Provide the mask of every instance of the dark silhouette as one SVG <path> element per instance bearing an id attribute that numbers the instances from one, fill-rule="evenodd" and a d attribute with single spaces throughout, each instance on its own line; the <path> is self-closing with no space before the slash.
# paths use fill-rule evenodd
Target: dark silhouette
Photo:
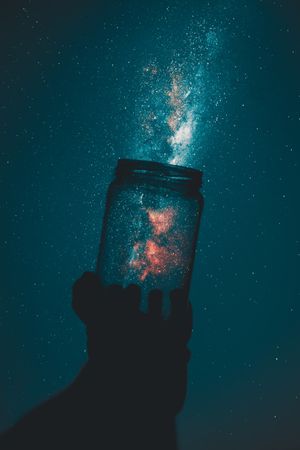
<path id="1" fill-rule="evenodd" d="M 191 307 L 180 290 L 175 290 L 170 294 L 171 310 L 168 320 L 164 320 L 161 315 L 162 301 L 162 292 L 157 290 L 150 293 L 148 300 L 148 312 L 144 313 L 139 310 L 140 290 L 135 284 L 124 289 L 119 286 L 102 287 L 97 276 L 92 273 L 85 273 L 75 284 L 73 290 L 73 308 L 82 321 L 86 324 L 89 360 L 75 380 L 69 387 L 22 418 L 16 425 L 0 437 L 0 449 L 87 449 L 170 450 L 177 449 L 176 439 L 175 416 L 182 408 L 186 394 L 187 376 L 187 366 L 189 355 L 186 345 L 191 333 Z"/>

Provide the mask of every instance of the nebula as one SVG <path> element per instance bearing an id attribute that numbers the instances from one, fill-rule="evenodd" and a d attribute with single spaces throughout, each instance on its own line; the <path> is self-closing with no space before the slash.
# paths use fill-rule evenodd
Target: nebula
<path id="1" fill-rule="evenodd" d="M 152 160 L 173 164 L 189 166 L 194 166 L 198 164 L 205 151 L 209 139 L 216 130 L 221 113 L 223 105 L 227 98 L 225 77 L 220 78 L 221 68 L 220 55 L 224 42 L 224 31 L 221 26 L 216 26 L 204 20 L 203 22 L 190 24 L 187 28 L 184 41 L 179 50 L 170 51 L 169 62 L 163 63 L 156 58 L 146 63 L 142 68 L 137 97 L 135 101 L 136 108 L 135 119 L 132 129 L 134 133 L 130 142 L 129 154 L 136 158 Z"/>
<path id="2" fill-rule="evenodd" d="M 147 209 L 146 211 L 150 227 L 149 236 L 143 241 L 136 242 L 133 246 L 132 256 L 129 263 L 130 267 L 138 272 L 138 277 L 142 282 L 150 275 L 157 275 L 164 274 L 170 271 L 181 263 L 180 251 L 176 244 L 178 240 L 173 228 L 176 213 L 175 209 L 171 207 L 156 210 L 152 209 Z"/>

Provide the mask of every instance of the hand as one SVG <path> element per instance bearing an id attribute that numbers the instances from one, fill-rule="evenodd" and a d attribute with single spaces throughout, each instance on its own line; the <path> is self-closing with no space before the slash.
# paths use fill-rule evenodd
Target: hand
<path id="1" fill-rule="evenodd" d="M 143 412 L 174 416 L 181 410 L 185 398 L 187 381 L 187 365 L 190 355 L 186 345 L 190 337 L 192 328 L 192 317 L 191 306 L 181 290 L 175 290 L 171 292 L 170 297 L 171 307 L 168 319 L 162 319 L 162 292 L 158 290 L 151 291 L 148 297 L 148 312 L 144 313 L 140 311 L 141 292 L 139 286 L 131 285 L 124 289 L 120 286 L 114 285 L 107 287 L 102 286 L 98 277 L 93 273 L 85 273 L 73 286 L 73 308 L 87 328 L 89 364 L 97 374 L 99 381 L 105 379 L 104 385 L 113 385 L 116 398 L 123 405 L 130 403 L 131 407 Z"/>

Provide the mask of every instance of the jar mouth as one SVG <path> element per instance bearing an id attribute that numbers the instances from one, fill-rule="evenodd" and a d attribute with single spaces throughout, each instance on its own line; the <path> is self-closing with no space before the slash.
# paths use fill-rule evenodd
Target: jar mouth
<path id="1" fill-rule="evenodd" d="M 196 169 L 176 165 L 145 160 L 127 159 L 119 159 L 116 170 L 116 175 L 121 176 L 133 174 L 147 175 L 162 178 L 166 177 L 179 182 L 186 182 L 193 185 L 194 187 L 198 188 L 202 186 L 202 172 Z"/>

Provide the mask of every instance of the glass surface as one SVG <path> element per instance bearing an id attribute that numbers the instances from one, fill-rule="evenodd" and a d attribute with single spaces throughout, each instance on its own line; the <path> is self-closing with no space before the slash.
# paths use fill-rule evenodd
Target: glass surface
<path id="1" fill-rule="evenodd" d="M 146 170 L 136 173 L 132 170 L 120 176 L 111 184 L 108 193 L 97 267 L 97 272 L 104 284 L 118 284 L 125 286 L 132 283 L 140 285 L 145 294 L 154 288 L 162 289 L 166 293 L 175 288 L 181 288 L 188 290 L 191 274 L 201 211 L 203 202 L 202 197 L 189 178 L 184 177 L 184 168 L 181 175 L 164 173 L 163 169 L 169 166 L 158 163 L 154 173 Z"/>

